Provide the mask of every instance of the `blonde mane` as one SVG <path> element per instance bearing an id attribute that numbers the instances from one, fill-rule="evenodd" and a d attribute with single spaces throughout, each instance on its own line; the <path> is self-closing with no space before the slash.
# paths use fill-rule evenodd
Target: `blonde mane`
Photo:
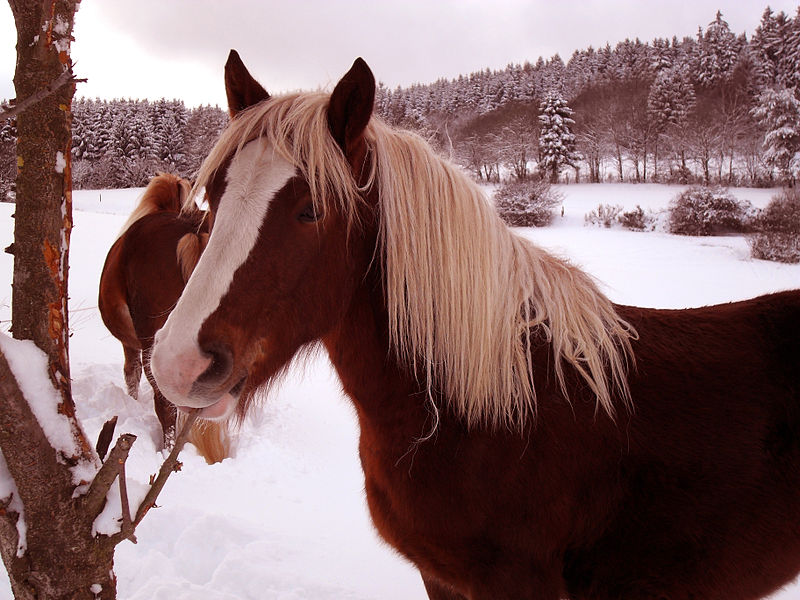
<path id="1" fill-rule="evenodd" d="M 167 211 L 176 213 L 180 211 L 189 212 L 190 208 L 188 201 L 191 191 L 191 183 L 177 175 L 169 173 L 158 173 L 149 182 L 136 206 L 127 219 L 117 237 L 121 237 L 136 221 L 149 214 Z"/>
<path id="2" fill-rule="evenodd" d="M 631 402 L 626 379 L 635 331 L 623 320 L 585 272 L 545 252 L 504 225 L 478 186 L 456 167 L 438 156 L 417 134 L 393 129 L 374 116 L 364 134 L 370 150 L 368 180 L 363 190 L 356 185 L 349 165 L 327 129 L 327 94 L 313 93 L 272 98 L 239 114 L 229 125 L 199 171 L 195 192 L 203 187 L 226 160 L 254 138 L 264 136 L 275 151 L 297 166 L 310 185 L 313 200 L 321 205 L 324 213 L 331 201 L 353 221 L 366 188 L 377 184 L 380 198 L 379 253 L 382 263 L 391 342 L 400 359 L 423 376 L 429 398 L 440 392 L 467 424 L 520 429 L 537 410 L 532 372 L 537 368 L 546 369 L 548 365 L 533 365 L 531 344 L 537 329 L 552 345 L 555 373 L 563 394 L 567 398 L 564 362 L 574 367 L 595 395 L 598 408 L 615 418 L 614 392 L 627 407 Z"/>

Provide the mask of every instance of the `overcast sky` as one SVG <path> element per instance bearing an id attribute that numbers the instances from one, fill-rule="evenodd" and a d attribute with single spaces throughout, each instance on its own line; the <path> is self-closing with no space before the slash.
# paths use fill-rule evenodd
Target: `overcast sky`
<path id="1" fill-rule="evenodd" d="M 229 49 L 236 47 L 251 72 L 271 92 L 331 87 L 359 55 L 367 61 L 378 79 L 390 87 L 453 77 L 487 68 L 495 69 L 559 53 L 566 62 L 574 50 L 615 44 L 627 37 L 650 41 L 655 38 L 692 35 L 713 20 L 719 8 L 735 33 L 753 33 L 767 4 L 792 16 L 796 15 L 797 0 L 422 0 L 126 0 L 83 0 L 77 16 L 72 53 L 77 76 L 90 80 L 78 87 L 78 97 L 182 98 L 189 106 L 207 103 L 225 105 L 222 71 Z M 8 3 L 0 2 L 0 98 L 12 98 L 16 35 Z"/>

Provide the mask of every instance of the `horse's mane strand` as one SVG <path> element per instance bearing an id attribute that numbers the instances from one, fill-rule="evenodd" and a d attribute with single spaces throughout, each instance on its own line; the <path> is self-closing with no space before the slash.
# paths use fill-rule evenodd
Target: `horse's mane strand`
<path id="1" fill-rule="evenodd" d="M 453 410 L 470 424 L 520 429 L 537 410 L 532 369 L 548 366 L 532 364 L 531 331 L 537 328 L 552 345 L 557 381 L 567 398 L 564 363 L 573 366 L 596 396 L 598 407 L 615 418 L 614 394 L 628 406 L 627 370 L 635 331 L 620 317 L 589 276 L 576 267 L 545 252 L 504 225 L 479 187 L 455 166 L 435 154 L 427 142 L 415 134 L 393 129 L 374 116 L 364 134 L 370 150 L 368 180 L 364 188 L 358 188 L 346 159 L 329 132 L 327 118 L 328 94 L 312 93 L 271 98 L 239 114 L 226 129 L 199 172 L 195 190 L 202 188 L 231 155 L 257 136 L 266 138 L 273 150 L 297 166 L 311 188 L 312 198 L 325 212 L 332 201 L 353 222 L 367 187 L 378 185 L 380 218 L 379 244 L 392 345 L 402 361 L 422 377 L 430 398 L 442 392 Z"/>
<path id="2" fill-rule="evenodd" d="M 191 184 L 187 181 L 176 175 L 169 173 L 159 173 L 150 180 L 137 205 L 127 219 L 117 237 L 121 237 L 134 223 L 146 215 L 161 212 L 198 212 L 196 205 L 194 211 L 188 201 Z"/>

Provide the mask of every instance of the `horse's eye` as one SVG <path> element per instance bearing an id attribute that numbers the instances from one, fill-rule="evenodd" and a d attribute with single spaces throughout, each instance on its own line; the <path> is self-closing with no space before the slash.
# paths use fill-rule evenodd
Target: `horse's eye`
<path id="1" fill-rule="evenodd" d="M 307 223 L 313 223 L 319 221 L 323 216 L 321 211 L 319 208 L 315 207 L 313 203 L 309 203 L 298 216 L 297 218 L 300 222 Z"/>

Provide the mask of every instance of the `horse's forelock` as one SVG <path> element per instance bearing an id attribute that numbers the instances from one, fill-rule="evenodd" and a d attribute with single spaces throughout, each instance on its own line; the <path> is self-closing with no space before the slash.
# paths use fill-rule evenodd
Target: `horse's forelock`
<path id="1" fill-rule="evenodd" d="M 328 95 L 321 93 L 311 93 L 272 97 L 238 114 L 228 125 L 198 172 L 197 178 L 187 203 L 194 202 L 196 197 L 213 179 L 219 170 L 249 142 L 257 138 L 262 138 L 267 142 L 270 149 L 295 166 L 308 183 L 313 201 L 325 212 L 329 202 L 336 202 L 340 211 L 352 222 L 358 219 L 358 208 L 363 191 L 355 182 L 346 159 L 330 134 L 327 119 Z M 371 176 L 367 185 L 372 185 Z"/>

